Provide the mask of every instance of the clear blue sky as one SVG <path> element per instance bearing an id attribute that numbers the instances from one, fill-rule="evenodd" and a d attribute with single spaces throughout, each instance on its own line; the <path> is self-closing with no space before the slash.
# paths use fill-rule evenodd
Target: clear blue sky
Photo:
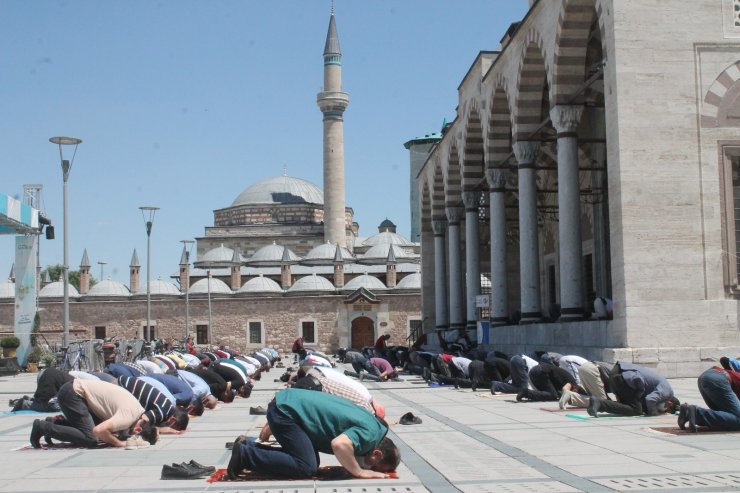
<path id="1" fill-rule="evenodd" d="M 152 280 L 177 273 L 183 240 L 203 235 L 205 227 L 213 224 L 213 210 L 229 206 L 240 192 L 255 182 L 284 173 L 310 181 L 322 188 L 322 116 L 315 102 L 323 82 L 323 52 L 331 5 L 329 0 L 194 1 L 2 0 L 0 4 L 0 150 L 0 192 L 22 198 L 23 184 L 43 184 L 43 209 L 55 224 L 57 239 L 41 241 L 41 265 L 62 264 L 62 175 L 57 148 L 47 139 L 62 134 L 82 138 L 69 180 L 69 264 L 76 271 L 86 248 L 95 278 L 101 277 L 98 261 L 105 261 L 105 276 L 128 284 L 128 265 L 136 248 L 145 278 L 146 232 L 138 206 L 159 206 L 151 238 Z M 398 232 L 409 238 L 409 155 L 402 143 L 424 134 L 439 131 L 442 121 L 454 119 L 458 86 L 479 51 L 496 50 L 508 26 L 526 15 L 528 0 L 336 0 L 335 14 L 343 57 L 343 89 L 350 94 L 350 105 L 345 113 L 346 196 L 365 237 L 377 232 L 377 225 L 387 217 L 398 225 Z M 0 277 L 8 276 L 14 257 L 14 237 L 0 235 Z"/>

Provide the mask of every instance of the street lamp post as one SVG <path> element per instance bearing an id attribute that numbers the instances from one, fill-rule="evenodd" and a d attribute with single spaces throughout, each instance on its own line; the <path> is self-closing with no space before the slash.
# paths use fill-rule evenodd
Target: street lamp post
<path id="1" fill-rule="evenodd" d="M 108 263 L 105 261 L 99 261 L 97 262 L 100 266 L 100 280 L 101 282 L 104 278 L 103 279 L 104 273 L 104 265 Z"/>
<path id="2" fill-rule="evenodd" d="M 78 138 L 58 136 L 49 139 L 50 142 L 57 145 L 59 149 L 60 158 L 63 175 L 63 280 L 63 331 L 62 346 L 67 348 L 69 337 L 69 273 L 68 250 L 68 192 L 67 187 L 68 179 L 77 149 L 82 140 Z M 63 155 L 62 146 L 68 146 L 73 144 L 74 148 L 71 160 L 64 159 Z"/>
<path id="3" fill-rule="evenodd" d="M 150 340 L 152 339 L 151 334 L 151 323 L 150 284 L 150 276 L 151 272 L 150 265 L 150 240 L 153 221 L 155 214 L 159 207 L 143 206 L 138 208 L 140 209 L 146 226 L 147 240 L 147 291 L 146 289 L 147 297 L 147 324 L 146 328 L 145 339 Z"/>
<path id="4" fill-rule="evenodd" d="M 189 293 L 190 275 L 189 271 L 190 265 L 189 257 L 190 253 L 190 249 L 195 241 L 191 240 L 180 240 L 183 245 L 184 260 L 185 260 L 187 267 L 187 274 L 186 283 L 184 287 L 185 291 L 186 298 L 185 326 L 185 339 L 189 338 Z"/>

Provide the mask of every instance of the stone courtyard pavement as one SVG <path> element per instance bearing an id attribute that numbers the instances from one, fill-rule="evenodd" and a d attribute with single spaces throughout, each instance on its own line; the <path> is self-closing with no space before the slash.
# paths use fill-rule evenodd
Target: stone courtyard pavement
<path id="1" fill-rule="evenodd" d="M 0 492 L 96 492 L 239 491 L 249 493 L 351 493 L 546 492 L 661 491 L 706 492 L 740 491 L 740 434 L 673 435 L 653 428 L 675 427 L 675 416 L 627 418 L 619 417 L 590 418 L 584 410 L 556 411 L 557 403 L 517 403 L 513 396 L 493 396 L 487 391 L 444 387 L 430 388 L 418 376 L 402 376 L 400 382 L 366 384 L 386 407 L 392 436 L 403 454 L 398 479 L 380 480 L 233 482 L 208 483 L 204 480 L 160 480 L 161 465 L 192 460 L 224 468 L 231 454 L 224 444 L 244 432 L 256 436 L 265 416 L 249 416 L 249 406 L 266 405 L 281 384 L 273 382 L 283 370 L 273 369 L 257 383 L 251 399 L 239 399 L 191 421 L 191 427 L 182 436 L 164 436 L 155 446 L 140 450 L 17 450 L 27 446 L 32 420 L 42 415 L 0 415 Z M 0 379 L 3 410 L 9 399 L 34 392 L 36 375 L 23 374 Z M 694 379 L 671 380 L 678 397 L 684 402 L 702 404 Z M 396 424 L 400 416 L 409 411 L 422 418 L 423 424 L 407 426 Z M 333 456 L 322 456 L 322 465 L 337 464 Z"/>

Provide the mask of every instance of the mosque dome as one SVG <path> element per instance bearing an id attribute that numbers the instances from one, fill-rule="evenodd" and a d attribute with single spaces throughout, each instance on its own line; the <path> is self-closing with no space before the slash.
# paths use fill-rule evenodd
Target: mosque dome
<path id="1" fill-rule="evenodd" d="M 163 280 L 161 277 L 151 282 L 150 294 L 159 296 L 166 295 L 171 295 L 178 296 L 182 294 L 176 285 L 171 282 Z M 146 285 L 144 285 L 143 288 L 141 286 L 139 291 L 134 294 L 146 294 Z"/>
<path id="2" fill-rule="evenodd" d="M 301 260 L 299 257 L 289 249 L 274 242 L 272 244 L 262 247 L 253 254 L 245 263 L 251 266 L 278 266 L 285 262 L 290 263 L 295 263 Z"/>
<path id="3" fill-rule="evenodd" d="M 211 277 L 210 280 L 210 291 L 211 295 L 218 294 L 232 294 L 232 291 L 227 284 L 219 279 Z M 190 295 L 205 294 L 209 292 L 209 278 L 203 278 L 192 284 L 189 293 Z"/>
<path id="4" fill-rule="evenodd" d="M 354 259 L 353 255 L 344 247 L 339 246 L 341 258 L 337 259 L 337 245 L 328 242 L 323 244 L 318 245 L 306 254 L 302 261 L 303 264 L 310 265 L 333 265 L 335 262 L 350 261 Z"/>
<path id="5" fill-rule="evenodd" d="M 210 266 L 211 268 L 224 267 L 232 265 L 234 258 L 234 250 L 222 244 L 218 247 L 210 250 L 194 263 L 198 267 L 207 268 Z M 240 261 L 245 261 L 244 257 L 240 253 L 239 257 Z"/>
<path id="6" fill-rule="evenodd" d="M 9 278 L 5 281 L 0 283 L 0 298 L 15 298 L 15 285 Z"/>
<path id="7" fill-rule="evenodd" d="M 373 246 L 385 244 L 390 244 L 404 246 L 413 246 L 413 243 L 402 236 L 396 233 L 385 231 L 371 236 L 365 239 L 362 243 L 365 246 L 373 247 Z"/>
<path id="8" fill-rule="evenodd" d="M 259 276 L 251 279 L 244 284 L 238 291 L 238 293 L 257 293 L 272 292 L 279 293 L 283 291 L 279 284 L 273 280 L 260 274 Z"/>
<path id="9" fill-rule="evenodd" d="M 42 288 L 39 292 L 39 297 L 49 298 L 53 298 L 57 297 L 62 298 L 64 295 L 64 284 L 62 280 L 60 280 L 48 284 Z M 70 283 L 69 286 L 69 297 L 79 297 L 79 293 L 75 287 Z"/>
<path id="10" fill-rule="evenodd" d="M 314 274 L 306 276 L 299 279 L 289 288 L 288 292 L 307 291 L 334 291 L 334 286 L 329 280 L 321 276 Z"/>
<path id="11" fill-rule="evenodd" d="M 418 272 L 408 275 L 399 281 L 396 286 L 396 289 L 421 289 L 421 274 Z"/>
<path id="12" fill-rule="evenodd" d="M 323 192 L 316 186 L 308 181 L 284 175 L 262 180 L 250 186 L 240 193 L 231 205 L 232 207 L 245 205 L 262 204 L 298 204 L 302 203 L 323 204 Z"/>
<path id="13" fill-rule="evenodd" d="M 92 286 L 86 294 L 86 296 L 98 296 L 103 297 L 124 296 L 128 296 L 131 294 L 128 288 L 123 284 L 117 281 L 110 279 L 110 278 L 99 282 Z"/>
<path id="14" fill-rule="evenodd" d="M 342 289 L 346 291 L 353 291 L 360 288 L 364 288 L 371 291 L 388 289 L 387 288 L 382 281 L 375 277 L 367 274 L 362 275 L 354 278 L 345 284 Z"/>
<path id="15" fill-rule="evenodd" d="M 383 264 L 387 262 L 390 253 L 392 250 L 392 257 L 397 263 L 414 262 L 418 260 L 418 256 L 404 251 L 400 246 L 393 244 L 386 243 L 376 245 L 367 250 L 358 260 L 360 263 L 369 264 Z"/>

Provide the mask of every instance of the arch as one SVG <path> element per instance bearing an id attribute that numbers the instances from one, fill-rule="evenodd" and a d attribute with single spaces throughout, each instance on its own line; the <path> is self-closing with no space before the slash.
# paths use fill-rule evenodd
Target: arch
<path id="1" fill-rule="evenodd" d="M 725 69 L 714 81 L 707 92 L 704 98 L 701 116 L 701 126 L 705 128 L 728 127 L 736 127 L 740 126 L 740 111 L 738 108 L 740 101 L 740 69 L 740 59 Z"/>
<path id="2" fill-rule="evenodd" d="M 554 80 L 551 99 L 555 104 L 578 103 L 583 101 L 583 94 L 575 101 L 571 101 L 580 85 L 587 79 L 590 68 L 586 66 L 591 31 L 597 16 L 593 0 L 563 0 L 563 7 L 559 20 L 559 29 L 555 40 L 556 50 L 553 67 L 554 73 Z"/>
<path id="3" fill-rule="evenodd" d="M 445 206 L 458 206 L 461 200 L 461 168 L 457 146 L 454 142 L 450 145 L 447 160 L 448 164 L 446 170 L 444 187 L 445 201 Z"/>
<path id="4" fill-rule="evenodd" d="M 527 36 L 527 42 L 522 54 L 523 58 L 518 76 L 516 104 L 515 109 L 516 113 L 514 117 L 515 126 L 514 131 L 515 141 L 529 140 L 531 135 L 547 117 L 549 112 L 549 89 L 548 72 L 544 61 L 541 38 L 535 30 L 531 30 Z"/>
<path id="5" fill-rule="evenodd" d="M 358 316 L 351 321 L 350 340 L 350 347 L 360 349 L 366 346 L 373 346 L 375 341 L 375 324 L 373 320 L 366 316 Z"/>
<path id="6" fill-rule="evenodd" d="M 434 174 L 432 184 L 431 204 L 432 212 L 432 219 L 441 219 L 446 218 L 445 207 L 445 191 L 444 178 L 441 166 L 438 159 L 435 160 Z"/>
<path id="7" fill-rule="evenodd" d="M 466 120 L 465 131 L 463 138 L 462 167 L 462 189 L 466 191 L 475 190 L 483 179 L 484 159 L 483 134 L 480 114 L 475 99 L 469 105 L 469 113 Z"/>
<path id="8" fill-rule="evenodd" d="M 493 94 L 488 128 L 486 152 L 487 162 L 486 164 L 488 168 L 505 164 L 501 162 L 509 156 L 512 150 L 512 118 L 507 93 L 504 86 L 497 84 Z"/>

